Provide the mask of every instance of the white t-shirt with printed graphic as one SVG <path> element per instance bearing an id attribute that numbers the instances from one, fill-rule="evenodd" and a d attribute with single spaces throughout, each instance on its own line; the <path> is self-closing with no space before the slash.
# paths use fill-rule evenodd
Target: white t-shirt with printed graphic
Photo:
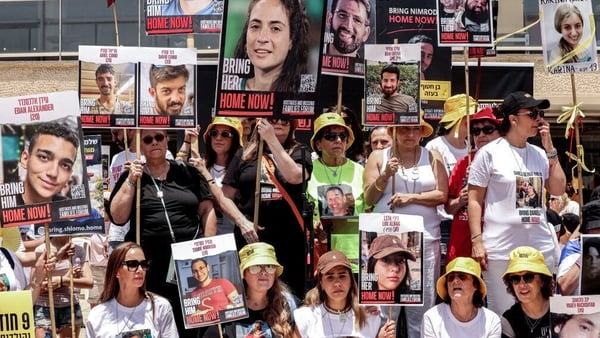
<path id="1" fill-rule="evenodd" d="M 542 195 L 544 184 L 549 174 L 549 163 L 544 150 L 536 146 L 527 143 L 525 148 L 512 147 L 504 138 L 500 138 L 483 147 L 476 153 L 470 169 L 468 184 L 487 188 L 485 199 L 485 211 L 484 220 L 485 226 L 482 236 L 483 242 L 490 260 L 506 260 L 513 249 L 520 246 L 531 246 L 542 252 L 547 260 L 554 255 L 553 231 L 547 225 L 546 214 L 540 202 L 537 207 L 528 206 L 522 188 L 531 185 L 538 196 Z"/>

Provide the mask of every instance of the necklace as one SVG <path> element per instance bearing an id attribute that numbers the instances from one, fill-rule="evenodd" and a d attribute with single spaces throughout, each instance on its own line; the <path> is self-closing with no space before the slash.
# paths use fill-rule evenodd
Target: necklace
<path id="1" fill-rule="evenodd" d="M 124 322 L 124 326 L 123 327 L 119 332 L 120 333 L 124 332 L 127 328 L 128 331 L 132 329 L 133 328 L 133 324 L 132 319 L 137 309 L 137 308 L 141 303 L 137 305 L 132 309 L 128 319 L 126 314 L 125 314 L 123 322 Z M 117 324 L 118 325 L 118 321 L 120 317 L 119 314 L 119 307 L 121 307 L 125 308 L 125 306 L 120 305 L 118 301 L 115 299 L 116 308 L 116 312 Z M 117 327 L 118 330 L 118 326 Z"/>
<path id="2" fill-rule="evenodd" d="M 342 164 L 334 169 L 328 166 L 320 159 L 321 164 L 327 169 L 326 174 L 328 178 L 328 183 L 333 184 L 338 184 L 339 186 L 342 176 L 343 168 L 344 164 Z M 338 175 L 338 169 L 339 171 L 339 178 Z"/>
<path id="3" fill-rule="evenodd" d="M 146 166 L 147 170 L 148 168 L 148 173 L 150 177 L 151 178 L 157 192 L 156 194 L 157 198 L 158 198 L 162 199 L 164 195 L 162 189 L 163 184 L 164 180 L 161 180 L 161 176 L 165 175 L 165 180 L 170 166 L 169 162 L 167 162 L 167 168 L 166 172 L 156 177 L 153 175 L 151 170 L 149 166 Z M 160 186 L 156 183 L 157 179 L 159 181 L 160 185 Z"/>
<path id="4" fill-rule="evenodd" d="M 409 178 L 412 179 L 413 183 L 412 189 L 412 193 L 416 193 L 416 182 L 420 177 L 417 159 L 418 151 L 416 147 L 414 150 L 414 159 L 413 166 L 410 172 L 410 178 L 408 172 L 408 168 L 405 168 L 403 161 L 399 155 L 398 158 L 400 158 L 400 171 L 399 175 L 403 182 L 406 190 L 406 193 L 410 193 L 408 186 L 408 182 Z"/>
<path id="5" fill-rule="evenodd" d="M 323 305 L 325 309 L 329 314 L 328 321 L 332 337 L 343 337 L 342 333 L 343 333 L 345 327 L 348 320 L 347 313 L 352 309 L 349 307 L 343 310 L 334 310 L 329 308 L 324 301 Z M 334 325 L 335 319 L 334 315 L 337 315 L 339 323 L 341 323 L 339 330 L 336 335 L 334 332 Z"/>
<path id="6" fill-rule="evenodd" d="M 147 168 L 148 172 L 149 175 L 154 178 L 160 180 L 165 180 L 170 167 L 170 163 L 168 162 L 166 162 L 166 170 L 161 170 L 160 174 L 156 175 L 157 176 L 153 175 L 152 171 L 149 165 L 146 165 L 145 168 Z M 162 165 L 161 168 L 163 167 Z M 164 179 L 163 177 L 164 175 Z"/>
<path id="7" fill-rule="evenodd" d="M 526 321 L 527 324 L 530 330 L 530 333 L 533 333 L 536 328 L 544 317 L 544 316 L 541 317 L 535 320 L 532 320 L 529 316 L 525 315 Z"/>
<path id="8" fill-rule="evenodd" d="M 525 148 L 525 151 L 524 162 L 522 156 L 521 157 L 518 151 L 522 148 L 519 148 L 515 147 L 509 143 L 509 148 L 510 146 L 511 153 L 519 169 L 520 175 L 523 175 L 524 169 L 528 169 L 527 168 L 528 164 L 528 149 L 526 144 Z M 521 162 L 517 157 L 517 153 L 521 159 Z M 517 150 L 514 149 L 516 148 Z M 524 168 L 523 167 L 524 164 Z"/>

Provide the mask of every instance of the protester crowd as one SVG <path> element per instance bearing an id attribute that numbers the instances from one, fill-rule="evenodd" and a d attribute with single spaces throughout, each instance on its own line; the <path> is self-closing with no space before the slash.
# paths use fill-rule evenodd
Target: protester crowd
<path id="1" fill-rule="evenodd" d="M 207 261 L 198 260 L 192 263 L 193 276 L 202 284 L 219 283 L 225 292 L 224 302 L 238 303 L 244 294 L 250 317 L 222 325 L 224 337 L 552 337 L 555 331 L 551 325 L 549 298 L 553 295 L 600 294 L 597 285 L 600 245 L 591 239 L 581 242 L 579 235 L 600 233 L 600 193 L 596 192 L 583 208 L 581 221 L 573 187 L 566 178 L 543 113 L 550 101 L 536 99 L 522 91 L 508 95 L 500 106 L 478 109 L 475 100 L 462 94 L 448 98 L 436 137 L 425 145 L 422 140 L 434 134 L 434 128 L 422 118 L 418 126 L 375 127 L 365 135 L 350 122 L 357 119 L 349 109 L 342 115 L 334 109 L 317 116 L 309 146 L 295 140 L 296 121 L 285 118 L 247 119 L 216 117 L 201 136 L 199 129 L 188 130 L 174 160 L 167 150 L 169 135 L 164 129 L 141 130 L 142 158 L 114 156 L 119 166 L 111 176 L 112 194 L 106 196 L 106 224 L 110 224 L 109 237 L 99 235 L 91 239 L 90 254 L 64 237 L 53 237 L 48 254 L 44 245 L 16 241 L 7 232 L 0 258 L 0 291 L 33 290 L 36 337 L 44 338 L 50 327 L 48 288 L 53 287 L 57 330 L 61 337 L 70 337 L 72 325 L 84 329 L 88 337 L 123 337 L 135 334 L 146 337 L 209 337 L 206 329 L 185 329 L 178 290 L 168 273 L 172 258 L 170 243 L 234 232 L 239 254 L 243 291 L 211 275 Z M 380 235 L 369 243 L 367 258 L 357 257 L 358 250 L 333 249 L 323 217 L 356 216 L 365 212 L 382 212 L 423 216 L 423 253 L 409 252 L 394 235 Z M 377 288 L 411 293 L 410 261 L 422 261 L 422 291 L 424 306 L 382 307 L 360 305 L 354 261 L 380 278 Z M 75 322 L 71 322 L 68 293 L 93 286 L 89 301 L 93 306 L 85 321 L 76 305 Z M 314 270 L 307 271 L 307 247 L 314 247 Z M 206 156 L 199 155 L 191 146 L 198 141 L 205 142 Z M 364 153 L 348 153 L 364 137 Z M 385 285 L 385 274 L 393 274 L 394 285 Z M 136 223 L 140 227 L 141 242 L 136 245 Z M 77 262 L 77 270 L 68 269 L 68 259 Z M 135 137 L 129 137 L 123 150 L 130 149 Z M 529 142 L 538 135 L 541 146 Z M 578 286 L 582 267 L 587 272 Z M 29 274 L 24 272 L 23 265 L 31 267 Z M 445 262 L 442 247 L 448 248 Z"/>

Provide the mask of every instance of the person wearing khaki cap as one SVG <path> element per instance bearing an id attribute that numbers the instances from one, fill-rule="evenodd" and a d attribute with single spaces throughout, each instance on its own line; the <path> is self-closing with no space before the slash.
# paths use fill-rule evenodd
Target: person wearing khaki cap
<path id="1" fill-rule="evenodd" d="M 249 317 L 231 323 L 224 326 L 223 331 L 227 337 L 243 337 L 254 330 L 256 326 L 260 326 L 260 332 L 275 337 L 292 337 L 294 330 L 293 310 L 297 307 L 297 299 L 292 295 L 288 286 L 278 278 L 283 272 L 284 267 L 278 262 L 275 251 L 272 245 L 262 242 L 255 242 L 244 246 L 239 252 L 240 262 L 240 271 L 244 281 L 246 300 L 249 312 Z"/>
<path id="2" fill-rule="evenodd" d="M 402 294 L 411 293 L 410 284 L 412 279 L 410 273 L 410 269 L 407 260 L 416 261 L 415 257 L 406 247 L 400 238 L 395 235 L 381 235 L 375 238 L 371 243 L 368 251 L 369 255 L 367 266 L 367 273 L 377 274 L 377 283 L 374 283 L 374 290 L 394 290 L 394 303 L 399 303 Z"/>
<path id="3" fill-rule="evenodd" d="M 504 312 L 501 319 L 502 323 L 502 336 L 510 338 L 515 337 L 548 337 L 550 330 L 550 304 L 549 299 L 553 292 L 554 286 L 553 277 L 545 262 L 543 254 L 536 249 L 528 246 L 516 247 L 510 254 L 508 266 L 502 277 L 507 290 L 517 301 L 511 308 Z"/>
<path id="4" fill-rule="evenodd" d="M 550 102 L 545 99 L 535 99 L 531 94 L 520 91 L 506 95 L 500 109 L 503 118 L 500 128 L 504 135 L 478 150 L 469 170 L 468 181 L 468 202 L 469 226 L 472 245 L 472 257 L 482 265 L 484 279 L 488 286 L 488 307 L 500 315 L 512 305 L 512 300 L 505 294 L 500 277 L 505 269 L 510 251 L 517 247 L 535 244 L 535 248 L 542 253 L 548 267 L 554 267 L 558 256 L 555 230 L 548 225 L 544 208 L 539 194 L 540 203 L 522 204 L 521 187 L 532 185 L 538 193 L 545 190 L 552 195 L 563 195 L 566 185 L 566 178 L 558 157 L 558 150 L 553 146 L 549 122 L 543 118 L 545 109 L 550 107 Z M 529 143 L 528 139 L 539 135 L 543 148 Z"/>
<path id="5" fill-rule="evenodd" d="M 422 337 L 476 337 L 497 338 L 501 337 L 501 325 L 500 318 L 490 310 L 484 307 L 484 299 L 487 293 L 487 287 L 481 276 L 481 269 L 479 264 L 470 257 L 458 257 L 448 263 L 446 273 L 437 280 L 436 290 L 443 303 L 437 305 L 425 313 L 422 326 Z"/>
<path id="6" fill-rule="evenodd" d="M 341 337 L 375 337 L 379 338 L 388 337 L 395 337 L 395 321 L 388 321 L 380 329 L 381 319 L 378 315 L 365 311 L 358 303 L 358 286 L 352 275 L 350 261 L 342 252 L 335 250 L 327 252 L 320 257 L 317 266 L 317 285 L 307 292 L 304 302 L 304 306 L 294 311 L 297 335 L 303 338 L 311 338 L 324 337 L 328 338 Z"/>

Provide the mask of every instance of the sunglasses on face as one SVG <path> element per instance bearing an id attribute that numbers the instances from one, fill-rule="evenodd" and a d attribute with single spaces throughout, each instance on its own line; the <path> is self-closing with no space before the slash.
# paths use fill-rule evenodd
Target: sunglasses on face
<path id="1" fill-rule="evenodd" d="M 160 143 L 161 142 L 165 139 L 165 135 L 163 134 L 157 134 L 153 136 L 149 135 L 145 136 L 142 140 L 144 143 L 148 145 L 152 144 L 153 140 L 155 140 Z"/>
<path id="2" fill-rule="evenodd" d="M 538 115 L 542 118 L 544 117 L 545 113 L 543 110 L 540 110 L 536 108 L 532 109 L 531 108 L 528 112 L 524 113 L 520 113 L 516 114 L 519 116 L 524 115 L 528 115 L 531 119 L 535 119 L 539 116 Z"/>
<path id="3" fill-rule="evenodd" d="M 515 285 L 519 284 L 522 281 L 520 280 L 526 281 L 524 282 L 528 284 L 532 283 L 535 277 L 535 274 L 533 273 L 527 273 L 523 275 L 511 275 L 509 278 L 512 284 Z"/>
<path id="4" fill-rule="evenodd" d="M 234 135 L 229 131 L 219 131 L 214 129 L 209 132 L 209 136 L 213 137 L 217 137 L 219 135 L 224 138 L 230 138 Z"/>
<path id="5" fill-rule="evenodd" d="M 491 134 L 497 129 L 493 126 L 485 126 L 481 128 L 479 128 L 475 127 L 471 128 L 471 134 L 475 136 L 479 136 L 482 131 L 484 133 L 482 134 L 489 135 Z"/>
<path id="6" fill-rule="evenodd" d="M 464 273 L 451 273 L 446 276 L 447 282 L 452 282 L 457 278 L 461 280 L 462 281 L 464 281 L 468 279 L 468 275 Z"/>
<path id="7" fill-rule="evenodd" d="M 264 269 L 265 272 L 269 274 L 274 274 L 276 271 L 276 266 L 274 265 L 254 265 L 249 267 L 248 266 L 248 271 L 252 274 L 257 274 L 261 272 Z"/>
<path id="8" fill-rule="evenodd" d="M 135 260 L 127 260 L 120 263 L 123 265 L 127 267 L 128 271 L 133 272 L 137 271 L 138 267 L 140 267 L 141 265 L 142 270 L 147 271 L 150 266 L 150 262 L 146 260 L 139 261 Z"/>
<path id="9" fill-rule="evenodd" d="M 268 118 L 267 120 L 270 124 L 274 124 L 278 123 L 282 125 L 283 126 L 289 126 L 291 121 L 288 119 L 272 118 Z"/>
<path id="10" fill-rule="evenodd" d="M 323 138 L 328 141 L 336 141 L 338 138 L 339 137 L 342 142 L 346 141 L 348 137 L 348 134 L 345 132 L 328 132 L 324 134 L 323 133 Z"/>

